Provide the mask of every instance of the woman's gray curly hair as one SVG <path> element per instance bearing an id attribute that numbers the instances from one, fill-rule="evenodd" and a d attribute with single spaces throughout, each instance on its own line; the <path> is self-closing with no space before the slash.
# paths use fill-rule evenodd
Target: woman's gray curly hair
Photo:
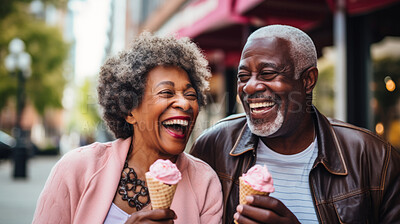
<path id="1" fill-rule="evenodd" d="M 198 103 L 200 107 L 206 105 L 206 98 L 205 91 L 208 90 L 208 80 L 211 76 L 208 66 L 208 62 L 197 46 L 187 38 L 178 39 L 172 36 L 160 37 L 144 32 L 135 39 L 129 49 L 121 52 L 116 56 L 109 58 L 101 68 L 99 76 L 98 94 L 99 102 L 103 109 L 103 117 L 108 127 L 114 134 L 116 138 L 127 138 L 131 136 L 133 132 L 133 126 L 125 121 L 131 110 L 141 104 L 146 86 L 148 72 L 158 66 L 174 66 L 179 67 L 186 71 L 193 86 L 197 93 Z"/>

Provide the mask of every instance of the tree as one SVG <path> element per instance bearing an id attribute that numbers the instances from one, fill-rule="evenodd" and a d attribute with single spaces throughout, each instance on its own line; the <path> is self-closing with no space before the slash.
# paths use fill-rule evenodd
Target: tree
<path id="1" fill-rule="evenodd" d="M 2 1 L 0 5 L 0 19 L 2 19 L 15 12 L 18 11 L 19 6 L 23 6 L 33 1 L 34 0 L 2 0 Z M 68 0 L 41 0 L 41 1 L 44 5 L 49 4 L 55 5 L 55 6 L 60 8 L 64 8 L 67 6 Z"/>
<path id="2" fill-rule="evenodd" d="M 330 117 L 333 117 L 335 112 L 335 106 L 334 77 L 335 79 L 334 72 L 334 66 L 335 65 L 331 64 L 328 66 L 326 66 L 322 69 L 319 72 L 317 84 L 313 92 L 313 102 L 322 113 Z"/>
<path id="3" fill-rule="evenodd" d="M 43 115 L 46 107 L 60 108 L 63 90 L 66 82 L 63 75 L 64 71 L 64 65 L 68 55 L 69 47 L 63 39 L 61 32 L 59 28 L 47 26 L 43 21 L 36 19 L 26 11 L 27 4 L 20 4 L 19 7 L 15 7 L 13 12 L 9 13 L 0 20 L 0 30 L 5 31 L 0 33 L 0 104 L 0 112 L 10 98 L 15 98 L 16 88 L 16 77 L 12 77 L 6 70 L 4 64 L 4 60 L 8 53 L 8 45 L 11 40 L 16 37 L 22 39 L 25 43 L 27 52 L 31 55 L 32 61 L 31 70 L 32 68 L 32 75 L 26 82 L 26 90 L 27 100 L 33 103 L 39 114 Z"/>
<path id="4" fill-rule="evenodd" d="M 102 126 L 101 119 L 99 115 L 99 111 L 96 87 L 97 80 L 95 79 L 86 78 L 81 86 L 72 87 L 75 91 L 74 100 L 74 104 L 70 113 L 71 117 L 67 128 L 69 132 L 74 131 L 80 133 L 84 137 L 95 138 L 94 134 L 98 131 L 104 127 L 100 127 Z"/>

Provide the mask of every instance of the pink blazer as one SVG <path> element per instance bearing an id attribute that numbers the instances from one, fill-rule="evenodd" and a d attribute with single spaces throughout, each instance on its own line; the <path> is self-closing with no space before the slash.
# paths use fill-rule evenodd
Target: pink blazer
<path id="1" fill-rule="evenodd" d="M 38 200 L 33 220 L 33 224 L 58 223 L 103 223 L 108 212 L 116 191 L 123 166 L 131 140 L 128 138 L 106 143 L 96 143 L 70 151 L 61 158 L 53 168 L 50 174 Z M 222 223 L 222 195 L 220 182 L 215 172 L 204 162 L 186 153 L 180 154 L 176 163 L 182 174 L 182 179 L 179 183 L 171 207 L 179 217 L 174 223 Z"/>

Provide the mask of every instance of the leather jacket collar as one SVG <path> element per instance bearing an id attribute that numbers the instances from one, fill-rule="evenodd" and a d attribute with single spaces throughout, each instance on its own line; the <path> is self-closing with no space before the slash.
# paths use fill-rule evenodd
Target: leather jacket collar
<path id="1" fill-rule="evenodd" d="M 316 131 L 318 142 L 318 156 L 314 164 L 313 169 L 320 163 L 331 173 L 337 175 L 347 175 L 348 171 L 346 164 L 343 157 L 343 150 L 340 145 L 334 132 L 328 120 L 323 116 L 319 112 L 313 105 L 312 107 L 312 111 L 314 122 L 316 125 Z M 243 127 L 237 140 L 230 152 L 230 156 L 238 156 L 251 150 L 256 154 L 256 149 L 258 145 L 259 137 L 251 133 L 247 123 Z"/>

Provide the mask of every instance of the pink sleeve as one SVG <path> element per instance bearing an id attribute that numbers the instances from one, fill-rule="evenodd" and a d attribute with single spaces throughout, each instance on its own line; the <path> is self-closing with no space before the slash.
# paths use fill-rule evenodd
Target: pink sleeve
<path id="1" fill-rule="evenodd" d="M 52 169 L 43 189 L 39 197 L 33 219 L 33 224 L 58 223 L 72 223 L 72 216 L 76 208 L 77 200 L 80 199 L 72 196 L 77 193 L 77 191 L 74 186 L 77 186 L 72 169 L 73 158 L 66 158 L 68 154 L 66 154 Z"/>
<path id="2" fill-rule="evenodd" d="M 210 173 L 209 179 L 208 186 L 204 203 L 204 206 L 201 212 L 200 218 L 202 223 L 217 224 L 222 223 L 223 208 L 222 191 L 220 182 L 218 177 L 214 171 L 210 168 L 209 175 Z"/>

